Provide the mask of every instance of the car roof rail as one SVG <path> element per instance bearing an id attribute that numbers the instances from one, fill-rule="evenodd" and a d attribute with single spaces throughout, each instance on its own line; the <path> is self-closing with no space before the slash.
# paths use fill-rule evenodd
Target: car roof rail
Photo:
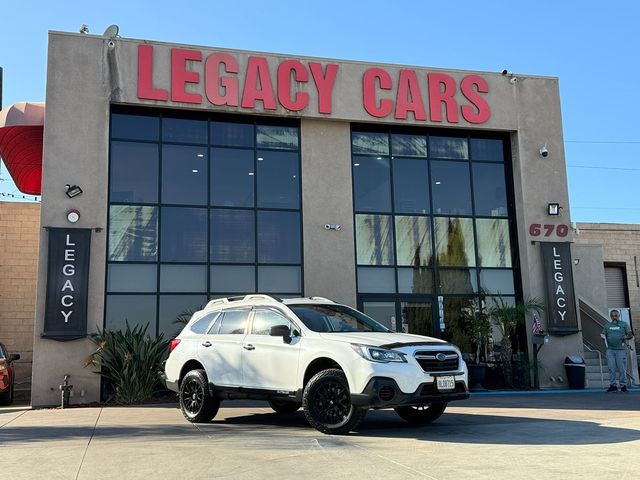
<path id="1" fill-rule="evenodd" d="M 208 302 L 205 308 L 206 309 L 212 308 L 217 305 L 224 304 L 228 304 L 234 302 L 239 302 L 243 301 L 248 302 L 253 300 L 272 301 L 282 303 L 282 299 L 274 296 L 263 294 L 250 294 L 246 295 L 234 296 L 214 299 Z"/>
<path id="2" fill-rule="evenodd" d="M 308 297 L 308 298 L 315 301 L 322 301 L 330 303 L 335 303 L 334 301 L 324 297 L 316 296 L 315 296 Z"/>

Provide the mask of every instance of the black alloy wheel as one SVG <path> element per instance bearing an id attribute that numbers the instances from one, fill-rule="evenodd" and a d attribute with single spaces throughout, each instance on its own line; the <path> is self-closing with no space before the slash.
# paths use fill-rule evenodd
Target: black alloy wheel
<path id="1" fill-rule="evenodd" d="M 335 434 L 344 434 L 358 427 L 365 415 L 366 409 L 358 408 L 351 404 L 349 386 L 344 372 L 338 369 L 329 369 L 320 372 L 310 379 L 305 388 L 303 398 L 303 406 L 305 415 L 309 423 L 322 433 Z"/>
<path id="2" fill-rule="evenodd" d="M 422 425 L 430 423 L 434 421 L 440 417 L 446 409 L 447 403 L 441 402 L 424 405 L 400 407 L 394 409 L 399 416 L 411 424 L 418 425 Z"/>
<path id="3" fill-rule="evenodd" d="M 184 377 L 181 383 L 179 395 L 180 408 L 185 418 L 191 422 L 196 423 L 208 422 L 215 416 L 218 411 L 220 402 L 217 398 L 211 396 L 209 392 L 205 370 L 198 369 L 188 372 Z"/>

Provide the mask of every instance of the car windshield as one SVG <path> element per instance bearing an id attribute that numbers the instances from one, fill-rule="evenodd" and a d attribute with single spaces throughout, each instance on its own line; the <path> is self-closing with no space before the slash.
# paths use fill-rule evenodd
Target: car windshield
<path id="1" fill-rule="evenodd" d="M 304 304 L 302 305 L 289 305 L 289 307 L 306 326 L 313 331 L 318 332 L 389 332 L 391 331 L 373 319 L 354 309 L 340 305 L 329 305 Z"/>

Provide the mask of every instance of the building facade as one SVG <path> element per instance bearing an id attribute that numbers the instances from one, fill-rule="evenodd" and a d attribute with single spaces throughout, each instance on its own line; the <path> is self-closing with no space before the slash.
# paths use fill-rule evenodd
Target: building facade
<path id="1" fill-rule="evenodd" d="M 560 255 L 573 238 L 570 222 L 558 84 L 556 78 L 398 66 L 168 44 L 161 42 L 50 32 L 42 180 L 41 230 L 34 346 L 32 404 L 57 404 L 63 375 L 70 374 L 79 404 L 100 399 L 100 378 L 82 364 L 94 347 L 84 334 L 128 324 L 148 324 L 151 333 L 174 335 L 176 315 L 196 309 L 214 297 L 257 292 L 281 296 L 316 295 L 357 306 L 392 329 L 447 338 L 471 351 L 460 312 L 537 296 L 551 305 L 542 326 L 555 333 L 540 354 L 542 388 L 560 387 L 564 356 L 583 353 L 569 258 Z M 515 343 L 522 352 L 530 351 L 531 333 L 527 325 L 519 330 Z M 544 245 L 555 247 L 546 268 L 543 259 Z M 89 232 L 84 240 L 69 236 L 81 230 Z M 61 263 L 52 260 L 60 246 Z M 554 203 L 559 215 L 548 215 Z"/>

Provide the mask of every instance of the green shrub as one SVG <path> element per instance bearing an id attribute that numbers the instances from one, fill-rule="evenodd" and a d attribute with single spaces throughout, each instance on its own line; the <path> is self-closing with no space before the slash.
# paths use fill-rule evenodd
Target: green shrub
<path id="1" fill-rule="evenodd" d="M 88 357 L 86 364 L 95 366 L 101 370 L 97 372 L 109 382 L 113 390 L 113 395 L 109 399 L 121 404 L 134 404 L 142 402 L 151 398 L 161 384 L 163 365 L 169 353 L 169 342 L 163 339 L 162 335 L 158 337 L 152 337 L 147 333 L 148 324 L 143 327 L 138 325 L 131 329 L 127 321 L 126 330 L 103 330 L 91 336 L 91 340 L 98 346 L 97 350 Z"/>

